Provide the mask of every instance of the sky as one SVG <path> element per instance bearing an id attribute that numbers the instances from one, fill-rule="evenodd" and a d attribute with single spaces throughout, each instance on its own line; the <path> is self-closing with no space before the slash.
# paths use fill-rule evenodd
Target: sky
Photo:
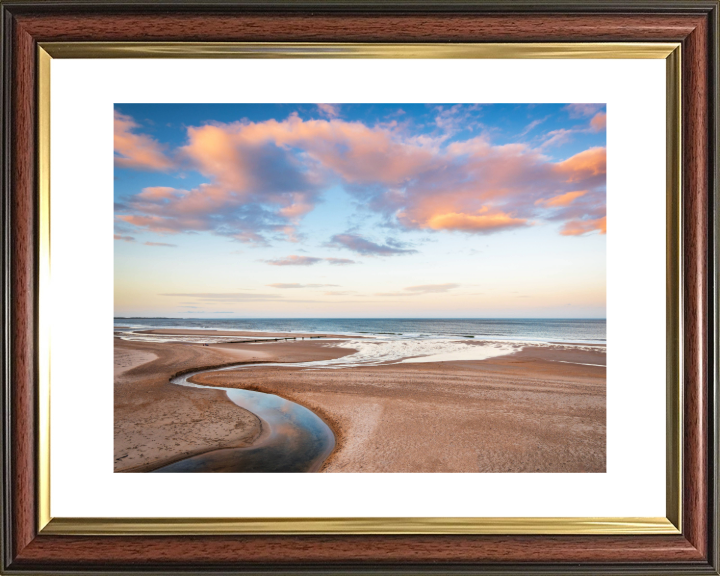
<path id="1" fill-rule="evenodd" d="M 115 316 L 210 318 L 605 318 L 606 309 L 606 110 L 603 104 L 115 104 L 114 117 Z"/>

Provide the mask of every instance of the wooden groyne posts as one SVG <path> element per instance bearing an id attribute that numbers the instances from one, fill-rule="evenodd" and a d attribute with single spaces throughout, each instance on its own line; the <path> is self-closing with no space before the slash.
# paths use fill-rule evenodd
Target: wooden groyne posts
<path id="1" fill-rule="evenodd" d="M 304 339 L 308 339 L 323 338 L 327 336 L 323 335 L 317 335 L 319 336 L 297 337 L 271 338 L 267 338 L 246 340 L 239 340 L 235 341 L 223 342 L 224 344 L 231 343 L 240 343 L 244 344 L 249 343 L 255 343 L 272 342 L 293 340 Z"/>

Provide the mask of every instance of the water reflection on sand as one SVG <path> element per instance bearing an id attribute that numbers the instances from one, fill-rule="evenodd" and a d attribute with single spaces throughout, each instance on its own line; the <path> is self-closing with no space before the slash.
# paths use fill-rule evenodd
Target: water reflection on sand
<path id="1" fill-rule="evenodd" d="M 233 388 L 222 388 L 235 404 L 252 412 L 262 420 L 263 431 L 259 439 L 250 447 L 221 449 L 190 457 L 155 470 L 153 472 L 311 472 L 318 471 L 335 446 L 335 438 L 331 430 L 322 419 L 305 407 L 275 395 Z M 174 384 L 203 388 L 219 388 L 193 384 L 187 380 L 198 374 L 217 370 L 207 370 L 187 374 L 173 379 Z"/>

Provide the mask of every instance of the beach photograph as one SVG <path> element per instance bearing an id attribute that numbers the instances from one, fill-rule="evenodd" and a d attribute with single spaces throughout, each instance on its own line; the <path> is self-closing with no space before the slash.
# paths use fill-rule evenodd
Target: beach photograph
<path id="1" fill-rule="evenodd" d="M 601 103 L 513 104 L 462 103 L 402 104 L 114 104 L 114 472 L 585 473 L 606 473 L 606 105 Z"/>

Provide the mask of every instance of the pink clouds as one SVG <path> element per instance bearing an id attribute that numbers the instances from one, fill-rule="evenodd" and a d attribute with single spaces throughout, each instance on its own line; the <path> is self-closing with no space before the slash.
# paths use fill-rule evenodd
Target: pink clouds
<path id="1" fill-rule="evenodd" d="M 177 247 L 177 245 L 175 244 L 166 243 L 158 242 L 153 242 L 147 241 L 149 242 L 144 242 L 144 245 L 148 246 L 159 247 Z"/>
<path id="2" fill-rule="evenodd" d="M 316 104 L 321 114 L 327 117 L 332 118 L 338 117 L 340 114 L 340 109 L 339 105 L 335 104 L 326 104 L 328 103 L 322 104 Z"/>
<path id="3" fill-rule="evenodd" d="M 540 148 L 547 148 L 560 145 L 568 142 L 572 139 L 572 135 L 578 131 L 574 129 L 556 129 L 545 134 L 545 139 Z"/>
<path id="4" fill-rule="evenodd" d="M 598 113 L 594 115 L 590 122 L 590 125 L 593 130 L 596 131 L 604 130 L 606 127 L 606 113 L 602 112 L 598 112 Z"/>
<path id="5" fill-rule="evenodd" d="M 589 181 L 596 184 L 604 184 L 606 171 L 606 149 L 603 147 L 594 147 L 579 153 L 555 165 L 557 171 L 566 176 L 568 182 L 578 182 Z"/>
<path id="6" fill-rule="evenodd" d="M 146 187 L 135 197 L 144 200 L 160 200 L 165 199 L 167 200 L 178 197 L 186 193 L 186 191 L 180 190 L 170 187 Z"/>
<path id="7" fill-rule="evenodd" d="M 189 190 L 165 186 L 147 187 L 133 197 L 118 218 L 126 224 L 165 234 L 208 231 L 245 242 L 266 243 L 268 236 L 297 241 L 297 225 L 317 205 L 326 189 L 339 183 L 360 203 L 401 229 L 489 234 L 555 220 L 570 230 L 581 229 L 574 223 L 596 221 L 605 216 L 605 147 L 591 148 L 555 163 L 540 150 L 525 144 L 493 145 L 487 135 L 448 143 L 445 136 L 411 135 L 394 125 L 371 126 L 339 119 L 327 108 L 328 119 L 304 120 L 294 114 L 283 120 L 206 125 L 187 128 L 187 142 L 175 155 L 184 168 L 197 171 L 208 181 Z M 343 234 L 332 237 L 331 244 L 364 255 L 389 255 L 413 252 L 404 246 L 376 243 L 357 235 Z M 590 117 L 593 129 L 606 121 L 598 105 L 571 105 L 570 113 Z M 161 166 L 160 157 L 134 155 L 125 146 L 124 162 L 136 162 L 138 167 Z M 129 117 L 120 115 L 120 138 L 149 138 L 129 131 L 137 126 Z M 559 130 L 544 141 L 567 136 Z M 144 148 L 154 150 L 157 143 L 148 139 Z"/>
<path id="8" fill-rule="evenodd" d="M 187 227 L 184 222 L 179 222 L 170 218 L 166 218 L 158 216 L 148 216 L 128 214 L 127 216 L 122 214 L 117 216 L 118 219 L 128 224 L 141 228 L 146 228 L 151 231 L 161 233 L 176 233 L 186 231 Z"/>
<path id="9" fill-rule="evenodd" d="M 600 104 L 571 104 L 566 106 L 563 110 L 567 111 L 570 118 L 591 118 L 588 124 L 569 128 L 561 128 L 550 131 L 542 136 L 543 141 L 540 148 L 545 149 L 564 144 L 573 140 L 576 135 L 598 132 L 605 130 L 606 126 L 606 113 L 603 111 L 604 105 Z M 532 123 L 529 128 L 533 127 Z"/>
<path id="10" fill-rule="evenodd" d="M 537 151 L 521 145 L 494 147 L 479 140 L 475 145 L 451 146 L 440 167 L 430 167 L 419 177 L 410 181 L 401 194 L 386 192 L 371 199 L 371 205 L 393 214 L 398 223 L 408 228 L 459 231 L 469 233 L 491 233 L 531 225 L 545 219 L 554 220 L 604 215 L 605 199 L 605 148 L 593 148 L 557 163 L 550 162 Z M 585 194 L 577 194 L 578 188 L 586 189 Z M 555 202 L 547 198 L 558 198 Z"/>
<path id="11" fill-rule="evenodd" d="M 455 288 L 458 288 L 460 285 L 456 283 L 446 283 L 444 284 L 422 285 L 412 286 L 404 288 L 404 290 L 417 294 L 445 293 Z"/>
<path id="12" fill-rule="evenodd" d="M 576 103 L 567 105 L 565 108 L 568 112 L 571 118 L 587 117 L 592 116 L 600 110 L 602 109 L 603 105 L 595 103 Z"/>
<path id="13" fill-rule="evenodd" d="M 348 122 L 341 120 L 303 120 L 294 114 L 282 122 L 271 120 L 260 123 L 237 123 L 218 126 L 206 126 L 188 129 L 190 143 L 182 151 L 196 163 L 202 173 L 214 175 L 222 185 L 244 188 L 250 183 L 261 185 L 248 172 L 250 160 L 255 160 L 254 156 L 274 154 L 283 155 L 290 164 L 298 167 L 296 156 L 285 156 L 291 147 L 300 149 L 307 155 L 304 175 L 308 178 L 308 184 L 322 184 L 328 169 L 351 184 L 366 184 L 379 180 L 383 182 L 402 182 L 425 163 L 432 160 L 433 152 L 420 145 L 408 145 L 388 128 L 371 128 L 359 122 Z M 374 173 L 367 174 L 370 167 Z"/>
<path id="14" fill-rule="evenodd" d="M 118 167 L 157 171 L 166 171 L 173 167 L 174 163 L 164 154 L 162 145 L 148 135 L 133 133 L 139 126 L 132 118 L 115 111 L 114 120 L 114 140 L 115 162 Z"/>
<path id="15" fill-rule="evenodd" d="M 542 204 L 548 207 L 567 207 L 576 199 L 585 195 L 588 191 L 572 191 L 554 197 L 549 199 L 543 199 L 536 201 L 536 204 Z"/>
<path id="16" fill-rule="evenodd" d="M 573 220 L 566 223 L 561 231 L 561 235 L 572 236 L 576 236 L 583 235 L 590 232 L 597 231 L 601 234 L 606 234 L 606 217 L 604 217 L 592 220 Z"/>
<path id="17" fill-rule="evenodd" d="M 498 231 L 502 229 L 509 229 L 527 225 L 527 220 L 520 218 L 514 218 L 504 213 L 500 212 L 492 214 L 483 214 L 485 210 L 481 210 L 476 214 L 454 213 L 434 214 L 427 221 L 427 226 L 434 230 L 455 230 L 469 232 L 483 232 Z"/>

